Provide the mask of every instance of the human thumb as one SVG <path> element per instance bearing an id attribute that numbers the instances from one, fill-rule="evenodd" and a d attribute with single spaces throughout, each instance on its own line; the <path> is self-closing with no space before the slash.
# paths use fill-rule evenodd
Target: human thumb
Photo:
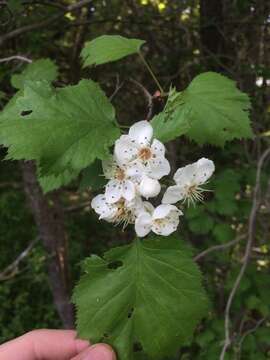
<path id="1" fill-rule="evenodd" d="M 116 360 L 116 357 L 114 352 L 110 346 L 106 344 L 96 344 L 86 349 L 81 353 L 72 359 L 73 360 Z"/>

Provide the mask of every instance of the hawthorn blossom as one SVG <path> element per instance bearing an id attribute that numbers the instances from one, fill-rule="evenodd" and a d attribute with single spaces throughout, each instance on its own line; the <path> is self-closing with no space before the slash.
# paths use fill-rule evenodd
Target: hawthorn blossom
<path id="1" fill-rule="evenodd" d="M 144 197 L 147 199 L 152 197 L 156 197 L 160 192 L 161 188 L 161 186 L 158 180 L 149 178 L 150 177 L 144 176 L 143 176 L 141 181 L 139 185 L 139 193 Z"/>
<path id="2" fill-rule="evenodd" d="M 195 203 L 195 201 L 203 201 L 203 191 L 206 191 L 200 186 L 205 183 L 206 183 L 213 173 L 215 169 L 214 163 L 210 160 L 205 158 L 201 158 L 196 162 L 188 165 L 177 170 L 174 176 L 174 180 L 176 185 L 168 187 L 166 191 L 162 200 L 162 204 L 173 204 L 181 200 L 188 202 L 188 206 L 191 203 Z"/>
<path id="3" fill-rule="evenodd" d="M 143 237 L 147 235 L 151 230 L 158 235 L 167 236 L 176 230 L 179 224 L 179 216 L 184 214 L 176 206 L 172 205 L 168 205 L 162 204 L 155 208 L 148 202 L 144 202 L 144 209 L 137 217 L 135 221 L 135 231 L 139 237 Z"/>
<path id="4" fill-rule="evenodd" d="M 114 203 L 120 200 L 120 198 L 124 198 L 125 200 L 130 201 L 134 198 L 136 194 L 135 183 L 130 180 L 130 169 L 124 166 L 119 166 L 113 158 L 112 156 L 109 160 L 105 160 L 102 164 L 105 177 L 110 181 L 106 184 L 105 193 L 105 198 L 108 203 Z"/>
<path id="5" fill-rule="evenodd" d="M 119 165 L 126 165 L 131 163 L 138 167 L 138 164 L 143 165 L 145 175 L 151 178 L 159 180 L 164 176 L 169 174 L 170 170 L 170 165 L 168 161 L 165 157 L 165 147 L 159 140 L 155 139 L 152 142 L 153 133 L 153 129 L 151 125 L 148 121 L 140 121 L 131 126 L 128 135 L 122 135 L 116 142 L 114 152 L 116 160 Z"/>
<path id="6" fill-rule="evenodd" d="M 132 201 L 128 201 L 123 198 L 119 199 L 117 202 L 111 203 L 107 202 L 106 198 L 104 194 L 100 194 L 92 199 L 91 206 L 99 216 L 100 220 L 104 219 L 108 222 L 119 224 L 123 224 L 123 229 L 129 224 L 134 224 L 137 215 L 142 208 L 142 202 L 139 197 L 135 197 Z"/>

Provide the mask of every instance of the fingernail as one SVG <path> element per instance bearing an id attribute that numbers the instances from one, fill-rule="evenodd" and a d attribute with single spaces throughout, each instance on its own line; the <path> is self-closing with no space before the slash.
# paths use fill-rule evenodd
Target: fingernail
<path id="1" fill-rule="evenodd" d="M 116 360 L 116 357 L 112 349 L 109 345 L 105 344 L 96 344 L 92 346 L 87 350 L 86 350 L 81 359 L 84 360 Z"/>
<path id="2" fill-rule="evenodd" d="M 86 349 L 88 346 L 89 348 L 90 343 L 86 340 L 77 339 L 76 342 L 76 346 L 78 354 L 79 353 Z"/>

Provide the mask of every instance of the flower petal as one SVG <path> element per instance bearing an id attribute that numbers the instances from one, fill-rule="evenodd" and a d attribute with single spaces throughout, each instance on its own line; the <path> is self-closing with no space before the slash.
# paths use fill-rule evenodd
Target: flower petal
<path id="1" fill-rule="evenodd" d="M 117 202 L 122 197 L 123 189 L 123 183 L 118 181 L 119 180 L 111 180 L 107 183 L 105 191 L 105 197 L 107 202 L 112 204 L 113 203 Z"/>
<path id="2" fill-rule="evenodd" d="M 146 212 L 142 213 L 137 217 L 137 218 L 135 222 L 135 229 L 136 233 L 139 237 L 143 237 L 147 235 L 151 230 L 152 222 L 152 218 L 150 214 Z"/>
<path id="3" fill-rule="evenodd" d="M 156 157 L 164 157 L 165 155 L 165 147 L 159 140 L 155 139 L 154 139 L 152 144 L 151 147 L 152 154 L 156 155 Z"/>
<path id="4" fill-rule="evenodd" d="M 176 183 L 177 184 L 181 186 L 187 185 L 191 185 L 194 181 L 196 177 L 197 171 L 197 163 L 193 163 L 178 169 L 174 175 L 174 177 L 173 178 Z"/>
<path id="5" fill-rule="evenodd" d="M 153 220 L 160 219 L 162 219 L 169 215 L 171 211 L 176 211 L 176 212 L 180 211 L 176 206 L 168 204 L 162 204 L 155 208 L 155 209 L 152 216 Z"/>
<path id="6" fill-rule="evenodd" d="M 138 147 L 135 142 L 134 144 L 128 135 L 123 135 L 116 141 L 114 151 L 115 158 L 117 162 L 120 166 L 128 163 L 136 158 L 138 153 Z"/>
<path id="7" fill-rule="evenodd" d="M 143 203 L 143 207 L 145 211 L 152 215 L 155 209 L 153 205 L 149 202 L 148 201 L 144 201 Z"/>
<path id="8" fill-rule="evenodd" d="M 164 194 L 162 201 L 163 204 L 172 204 L 176 203 L 184 198 L 185 196 L 186 191 L 184 187 L 177 185 L 173 186 L 171 186 L 167 188 L 166 192 Z"/>
<path id="9" fill-rule="evenodd" d="M 100 215 L 99 219 L 104 219 L 108 221 L 111 221 L 113 218 L 117 210 L 114 205 L 110 204 L 106 201 L 105 195 L 101 194 L 98 195 L 92 199 L 91 206 L 95 211 L 96 213 Z"/>
<path id="10" fill-rule="evenodd" d="M 140 161 L 136 160 L 133 160 L 135 161 L 131 161 L 126 167 L 126 171 L 125 172 L 127 177 L 134 178 L 138 178 L 140 179 L 145 171 L 145 167 Z"/>
<path id="11" fill-rule="evenodd" d="M 155 179 L 159 179 L 166 175 L 168 175 L 170 172 L 170 165 L 167 159 L 163 157 L 158 157 L 154 158 L 151 158 L 148 163 L 146 167 L 147 169 L 147 173 L 149 176 L 150 177 Z"/>
<path id="12" fill-rule="evenodd" d="M 147 199 L 153 197 L 157 196 L 160 192 L 161 188 L 161 186 L 158 180 L 152 179 L 146 176 L 143 176 L 141 183 L 140 181 L 139 190 L 140 194 Z"/>
<path id="13" fill-rule="evenodd" d="M 179 220 L 180 212 L 179 212 L 176 210 L 172 210 L 169 214 L 162 222 L 163 223 L 154 223 L 152 227 L 152 231 L 158 234 L 163 236 L 167 236 L 176 231 L 179 224 Z"/>
<path id="14" fill-rule="evenodd" d="M 198 185 L 200 185 L 206 182 L 212 175 L 215 169 L 215 166 L 213 161 L 206 158 L 202 158 L 197 161 L 197 167 L 196 180 L 195 180 Z"/>
<path id="15" fill-rule="evenodd" d="M 107 159 L 102 161 L 102 166 L 103 172 L 105 176 L 106 179 L 112 179 L 114 176 L 115 170 L 117 166 L 116 162 L 113 156 L 111 156 Z"/>
<path id="16" fill-rule="evenodd" d="M 123 182 L 122 192 L 122 196 L 128 201 L 132 201 L 130 200 L 134 199 L 136 192 L 135 185 L 129 180 L 127 180 Z"/>
<path id="17" fill-rule="evenodd" d="M 153 129 L 151 125 L 148 121 L 143 120 L 143 121 L 138 122 L 131 126 L 129 132 L 129 137 L 133 140 L 134 140 L 141 146 L 145 145 L 149 145 L 153 135 Z"/>

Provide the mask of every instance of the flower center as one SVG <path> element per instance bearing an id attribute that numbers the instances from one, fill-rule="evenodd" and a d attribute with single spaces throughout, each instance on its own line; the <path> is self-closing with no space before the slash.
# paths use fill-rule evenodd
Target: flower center
<path id="1" fill-rule="evenodd" d="M 192 185 L 186 188 L 186 193 L 184 199 L 184 203 L 187 199 L 188 205 L 189 206 L 191 202 L 193 204 L 197 201 L 202 202 L 204 198 L 202 192 L 203 194 L 204 189 L 200 188 L 199 186 L 195 184 L 196 185 Z"/>
<path id="2" fill-rule="evenodd" d="M 150 148 L 148 147 L 143 147 L 145 148 L 141 148 L 139 151 L 139 155 L 138 153 L 140 159 L 144 160 L 142 161 L 146 161 L 148 160 L 152 157 L 152 153 Z"/>
<path id="3" fill-rule="evenodd" d="M 116 222 L 116 225 L 123 223 L 123 228 L 124 230 L 126 226 L 131 223 L 134 223 L 135 219 L 135 218 L 134 214 L 132 210 L 126 207 L 125 200 L 121 199 L 117 204 L 117 213 L 116 213 L 114 221 Z"/>
<path id="4" fill-rule="evenodd" d="M 123 169 L 117 168 L 115 172 L 115 176 L 114 174 L 115 179 L 120 180 L 118 181 L 123 181 L 125 178 L 125 173 Z"/>

